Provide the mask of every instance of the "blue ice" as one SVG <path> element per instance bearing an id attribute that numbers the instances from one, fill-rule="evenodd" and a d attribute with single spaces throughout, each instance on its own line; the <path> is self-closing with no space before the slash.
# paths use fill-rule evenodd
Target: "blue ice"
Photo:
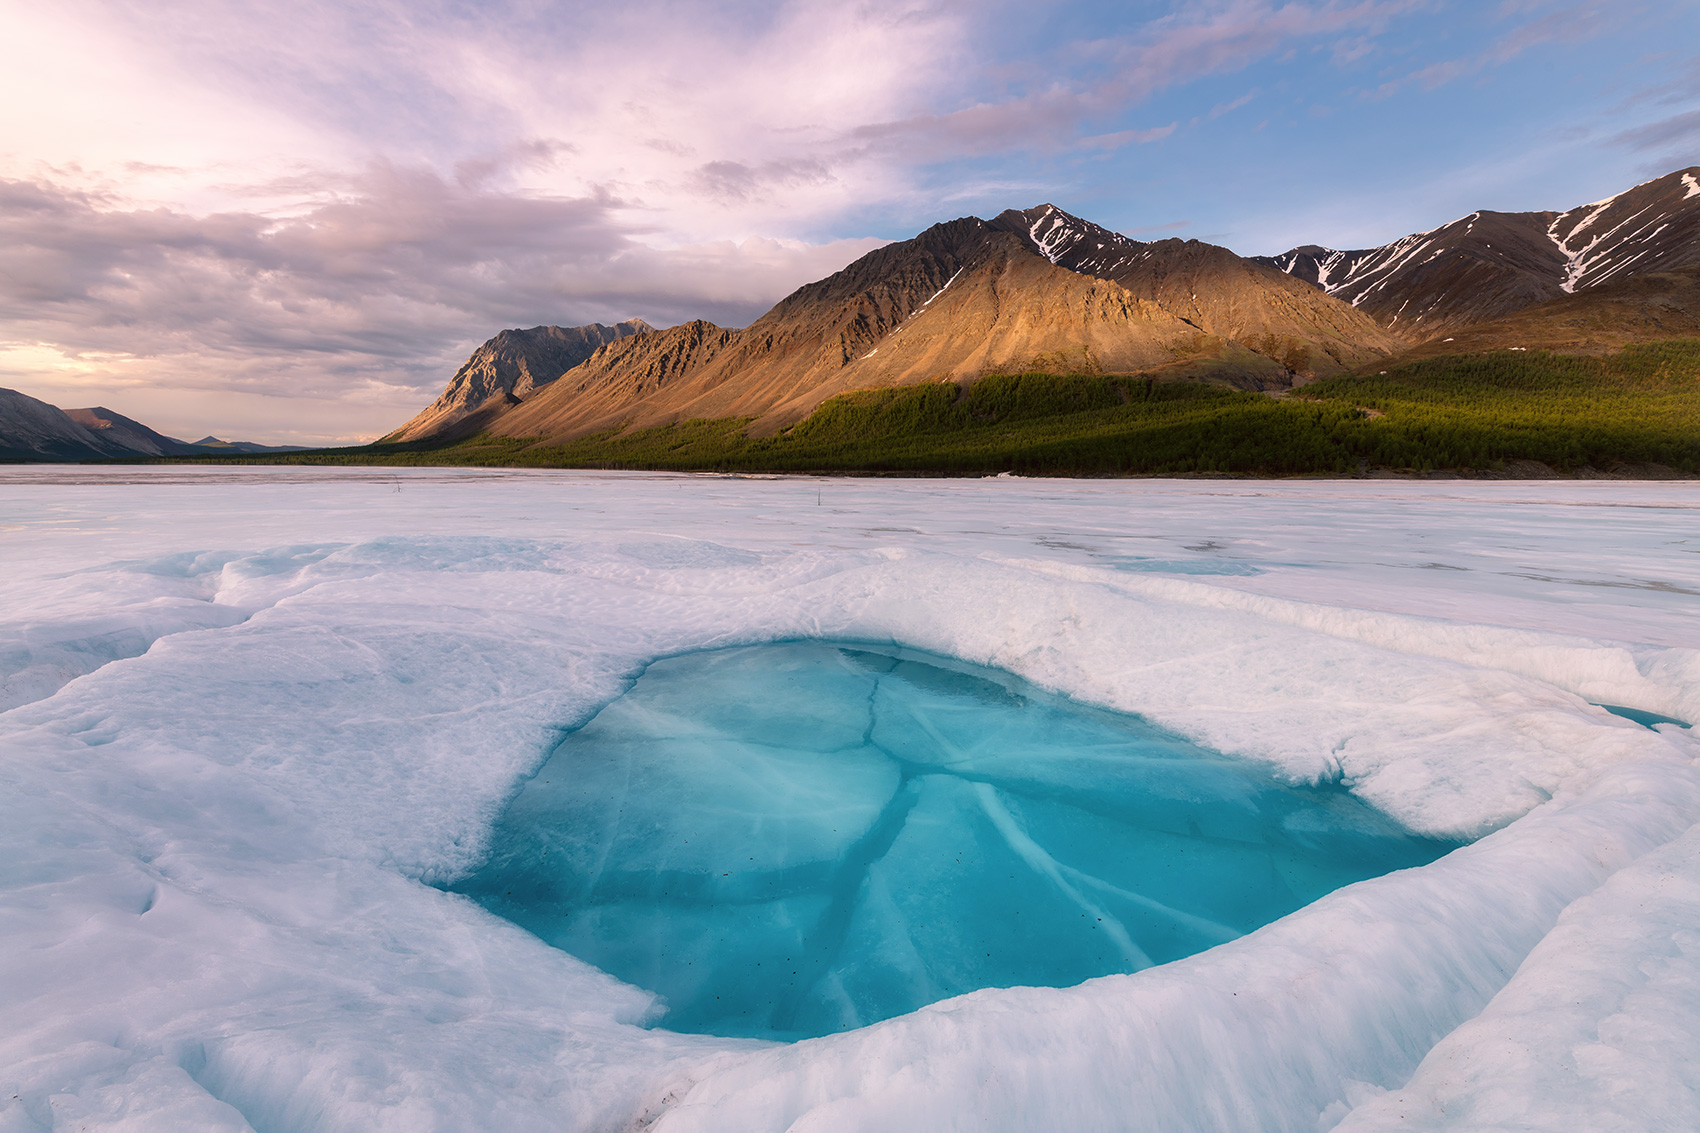
<path id="1" fill-rule="evenodd" d="M 1677 718 L 1631 707 L 1602 703 L 1597 705 L 1608 712 L 1655 730 L 1659 724 L 1670 724 L 1685 729 L 1691 728 L 1691 724 Z"/>
<path id="2" fill-rule="evenodd" d="M 1010 674 L 894 647 L 798 642 L 700 652 L 654 662 L 627 692 L 563 741 L 500 817 L 486 864 L 454 888 L 564 950 L 665 998 L 663 1026 L 681 1031 L 791 1039 L 847 1030 L 983 987 L 1063 985 L 1174 960 L 1240 936 L 1352 881 L 1433 860 L 1452 846 L 1415 837 L 1337 786 L 1293 787 L 1248 763 L 1201 748 L 1136 717 L 1095 710 L 1038 690 Z"/>

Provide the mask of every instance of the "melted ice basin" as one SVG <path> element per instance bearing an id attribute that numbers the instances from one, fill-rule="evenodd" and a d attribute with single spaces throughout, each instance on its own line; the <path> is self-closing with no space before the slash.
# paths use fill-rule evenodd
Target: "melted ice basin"
<path id="1" fill-rule="evenodd" d="M 1416 838 L 1339 787 L 1291 788 L 1251 764 L 1200 748 L 1135 717 L 1099 711 L 1042 692 L 1009 674 L 903 649 L 804 642 L 700 652 L 655 662 L 627 692 L 563 742 L 502 815 L 486 865 L 455 888 L 569 953 L 666 998 L 668 1029 L 790 1039 L 852 1029 L 984 986 L 1063 985 L 1181 958 L 1250 931 L 1350 882 L 1435 859 L 1452 845 Z"/>

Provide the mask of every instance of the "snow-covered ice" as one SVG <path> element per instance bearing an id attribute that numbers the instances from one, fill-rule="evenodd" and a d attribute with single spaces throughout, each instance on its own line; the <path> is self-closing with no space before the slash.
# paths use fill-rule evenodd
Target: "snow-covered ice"
<path id="1" fill-rule="evenodd" d="M 1700 491 L 1685 483 L 875 481 L 492 472 L 41 468 L 0 470 L 0 1029 L 0 1130 L 951 1129 L 1687 1128 L 1700 1108 L 1692 1038 L 1700 1031 L 1700 778 L 1692 729 L 1630 721 L 1599 704 L 1700 721 Z M 1122 712 L 1295 783 L 1337 783 L 1417 834 L 1470 843 L 1430 864 L 1350 884 L 1253 932 L 1177 961 L 1068 987 L 987 988 L 854 1030 L 789 1044 L 660 1030 L 655 1000 L 449 890 L 486 860 L 498 818 L 567 732 L 615 700 L 657 658 L 799 639 L 867 643 L 998 669 L 1089 706 Z"/>

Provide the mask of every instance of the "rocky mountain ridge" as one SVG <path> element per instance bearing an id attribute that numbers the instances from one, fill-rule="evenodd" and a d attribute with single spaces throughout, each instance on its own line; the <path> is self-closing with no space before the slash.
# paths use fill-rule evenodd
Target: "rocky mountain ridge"
<path id="1" fill-rule="evenodd" d="M 1545 302 L 1638 275 L 1700 265 L 1700 166 L 1652 179 L 1622 193 L 1562 212 L 1479 212 L 1377 248 L 1339 251 L 1309 244 L 1261 261 L 1352 305 L 1411 342 L 1426 341 Z"/>
<path id="2" fill-rule="evenodd" d="M 470 434 L 584 361 L 604 344 L 655 329 L 640 319 L 630 319 L 610 327 L 599 324 L 571 327 L 547 326 L 502 331 L 479 347 L 454 375 L 438 399 L 384 440 L 399 441 Z"/>

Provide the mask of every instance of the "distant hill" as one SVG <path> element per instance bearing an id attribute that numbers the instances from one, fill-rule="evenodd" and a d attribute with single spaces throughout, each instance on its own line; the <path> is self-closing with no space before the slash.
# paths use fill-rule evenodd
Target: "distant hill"
<path id="1" fill-rule="evenodd" d="M 55 406 L 11 389 L 0 389 L 0 461 L 72 461 L 134 454 L 129 449 L 92 431 Z"/>
<path id="2" fill-rule="evenodd" d="M 1309 244 L 1262 261 L 1351 304 L 1409 342 L 1425 342 L 1568 295 L 1623 282 L 1646 273 L 1700 266 L 1700 166 L 1667 174 L 1609 198 L 1562 212 L 1477 212 L 1427 232 L 1413 234 L 1383 247 L 1340 251 Z"/>
<path id="3" fill-rule="evenodd" d="M 0 461 L 58 461 L 65 462 L 157 456 L 173 457 L 230 453 L 275 453 L 303 451 L 303 446 L 268 446 L 246 441 L 228 442 L 210 436 L 193 443 L 170 438 L 130 418 L 101 407 L 64 410 L 14 390 L 0 389 Z"/>

